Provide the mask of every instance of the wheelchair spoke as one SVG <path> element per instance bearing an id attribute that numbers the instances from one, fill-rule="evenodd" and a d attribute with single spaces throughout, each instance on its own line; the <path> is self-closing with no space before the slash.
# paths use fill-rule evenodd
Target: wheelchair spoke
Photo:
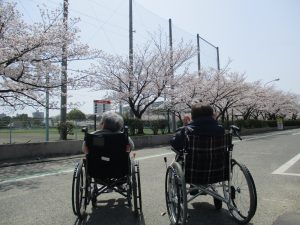
<path id="1" fill-rule="evenodd" d="M 187 203 L 186 198 L 187 192 L 186 194 L 185 184 L 182 172 L 178 163 L 174 163 L 174 167 L 170 166 L 168 167 L 166 175 L 165 185 L 166 197 L 166 201 L 168 212 L 169 217 L 172 225 L 182 224 L 183 225 L 186 223 L 186 213 Z"/>
<path id="2" fill-rule="evenodd" d="M 233 161 L 232 168 L 232 174 L 231 187 L 226 186 L 224 190 L 224 195 L 226 199 L 229 210 L 231 214 L 237 221 L 241 223 L 245 223 L 249 222 L 254 215 L 256 210 L 256 205 L 257 203 L 255 186 L 251 175 L 249 171 L 245 165 L 237 163 L 234 159 Z M 229 197 L 229 190 L 231 191 L 231 195 Z"/>

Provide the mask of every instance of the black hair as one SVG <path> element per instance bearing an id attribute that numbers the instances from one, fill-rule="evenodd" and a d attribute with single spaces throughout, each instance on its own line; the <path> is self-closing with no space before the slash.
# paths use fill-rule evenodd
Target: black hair
<path id="1" fill-rule="evenodd" d="M 200 117 L 212 117 L 214 114 L 214 110 L 211 105 L 206 105 L 200 102 L 197 102 L 192 104 L 191 111 L 192 120 L 194 120 Z"/>

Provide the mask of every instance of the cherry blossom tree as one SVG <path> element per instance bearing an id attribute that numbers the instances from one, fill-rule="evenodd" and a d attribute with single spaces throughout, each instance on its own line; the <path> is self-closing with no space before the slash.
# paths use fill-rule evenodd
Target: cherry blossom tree
<path id="1" fill-rule="evenodd" d="M 263 118 L 270 120 L 274 120 L 278 117 L 285 117 L 292 118 L 293 114 L 297 114 L 298 111 L 299 113 L 299 96 L 296 95 L 291 93 L 286 93 L 280 90 L 277 90 L 271 87 L 266 90 L 266 95 L 264 101 L 263 107 L 261 109 L 262 114 Z"/>
<path id="2" fill-rule="evenodd" d="M 167 103 L 166 103 L 170 109 L 175 111 L 177 116 L 180 118 L 182 112 L 190 111 L 191 103 L 195 100 L 204 102 L 212 105 L 216 108 L 218 112 L 217 117 L 221 117 L 223 122 L 226 114 L 228 116 L 228 110 L 231 108 L 237 107 L 242 101 L 248 88 L 245 84 L 245 76 L 242 74 L 231 72 L 228 71 L 227 67 L 220 71 L 213 69 L 201 72 L 200 76 L 197 74 L 190 74 L 184 77 L 176 87 L 173 98 L 173 101 L 169 100 L 173 97 L 169 97 Z"/>
<path id="3" fill-rule="evenodd" d="M 78 19 L 70 19 L 68 23 L 68 30 L 65 29 L 62 18 L 62 9 L 51 11 L 41 9 L 41 21 L 33 24 L 29 24 L 23 21 L 22 16 L 16 8 L 16 4 L 11 2 L 1 1 L 0 4 L 0 103 L 1 107 L 19 109 L 29 106 L 45 106 L 45 90 L 49 89 L 51 98 L 50 107 L 57 107 L 57 99 L 54 97 L 60 95 L 59 88 L 61 84 L 60 76 L 61 72 L 62 46 L 64 42 L 68 45 L 67 55 L 68 61 L 74 61 L 93 58 L 98 56 L 101 52 L 94 50 L 90 50 L 88 46 L 80 43 L 78 33 L 79 31 L 76 26 Z M 78 85 L 75 81 L 79 81 L 82 77 L 78 70 L 74 70 L 68 80 L 66 81 L 69 86 L 74 87 Z"/>
<path id="4" fill-rule="evenodd" d="M 127 103 L 136 118 L 141 119 L 146 110 L 156 101 L 171 91 L 171 86 L 176 86 L 177 82 L 183 78 L 187 73 L 190 64 L 189 61 L 196 53 L 196 49 L 189 43 L 185 43 L 181 41 L 177 43 L 173 43 L 173 56 L 171 61 L 170 50 L 167 39 L 162 37 L 162 35 L 157 35 L 156 38 L 152 37 L 148 43 L 140 47 L 135 48 L 134 55 L 133 54 L 134 61 L 132 71 L 132 75 L 128 58 L 115 55 L 108 55 L 100 60 L 97 65 L 94 66 L 94 72 L 95 76 L 91 79 L 95 90 L 106 90 L 110 91 L 111 96 L 115 101 L 120 102 Z M 172 76 L 172 69 L 174 72 L 174 76 Z"/>
<path id="5" fill-rule="evenodd" d="M 277 90 L 273 87 L 266 87 L 262 85 L 260 81 L 258 81 L 251 83 L 247 83 L 249 86 L 248 90 L 244 93 L 245 97 L 239 107 L 235 108 L 237 114 L 242 116 L 244 120 L 249 119 L 265 119 L 274 120 L 278 117 L 294 118 L 298 114 L 299 110 L 299 96 L 295 94 L 291 93 L 286 93 L 280 90 Z"/>
<path id="6" fill-rule="evenodd" d="M 259 109 L 263 103 L 263 100 L 265 96 L 265 91 L 261 86 L 261 85 L 260 81 L 256 81 L 251 83 L 246 82 L 245 85 L 247 86 L 247 90 L 243 93 L 244 97 L 239 106 L 234 108 L 234 115 L 239 116 L 245 120 L 253 118 L 257 118 L 260 113 Z"/>
<path id="7" fill-rule="evenodd" d="M 241 105 L 244 98 L 245 99 L 247 91 L 248 91 L 248 87 L 245 82 L 246 76 L 242 74 L 235 72 L 228 72 L 225 74 L 221 73 L 217 73 L 214 77 L 213 81 L 215 84 L 214 88 L 211 89 L 210 94 L 213 98 L 212 104 L 218 109 L 219 115 L 216 117 L 219 118 L 220 117 L 222 121 L 229 120 L 229 111 Z"/>
<path id="8" fill-rule="evenodd" d="M 171 112 L 174 112 L 180 121 L 182 116 L 182 115 L 191 111 L 191 106 L 192 102 L 196 99 L 205 102 L 209 102 L 208 89 L 209 91 L 210 86 L 208 75 L 207 71 L 202 71 L 200 77 L 197 72 L 185 74 L 175 81 L 174 90 L 168 89 L 167 96 L 166 100 L 162 106 L 163 107 Z"/>

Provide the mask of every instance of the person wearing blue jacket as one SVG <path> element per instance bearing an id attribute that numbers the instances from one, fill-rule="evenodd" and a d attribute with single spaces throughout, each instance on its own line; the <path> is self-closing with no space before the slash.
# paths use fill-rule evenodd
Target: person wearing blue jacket
<path id="1" fill-rule="evenodd" d="M 191 109 L 191 113 L 192 121 L 185 126 L 178 129 L 177 130 L 174 136 L 171 138 L 170 143 L 173 149 L 177 151 L 183 150 L 185 141 L 184 140 L 185 136 L 184 132 L 186 128 L 187 129 L 190 130 L 193 134 L 216 135 L 221 135 L 225 133 L 223 126 L 218 124 L 217 120 L 215 118 L 214 111 L 212 107 L 208 104 L 204 104 L 201 102 L 194 102 L 192 105 Z"/>

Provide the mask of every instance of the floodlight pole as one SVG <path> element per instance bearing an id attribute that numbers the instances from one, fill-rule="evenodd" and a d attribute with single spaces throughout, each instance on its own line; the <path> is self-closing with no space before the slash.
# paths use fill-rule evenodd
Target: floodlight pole
<path id="1" fill-rule="evenodd" d="M 133 23 L 132 6 L 132 0 L 129 0 L 129 98 L 131 98 L 132 86 L 133 68 Z M 133 112 L 129 107 L 130 113 L 130 117 L 133 118 Z"/>
<path id="2" fill-rule="evenodd" d="M 217 53 L 217 61 L 218 71 L 220 71 L 220 66 L 219 53 L 219 47 L 216 47 Z"/>
<path id="3" fill-rule="evenodd" d="M 46 77 L 46 108 L 45 125 L 45 141 L 48 142 L 49 140 L 49 75 L 47 72 Z"/>
<path id="4" fill-rule="evenodd" d="M 67 112 L 67 44 L 66 40 L 63 40 L 62 53 L 62 58 L 61 67 L 62 67 L 61 78 L 61 122 L 60 120 L 62 127 L 61 125 L 60 134 L 60 140 L 66 140 L 67 138 L 66 116 Z M 64 0 L 63 7 L 63 22 L 65 30 L 66 32 L 68 28 L 68 0 Z"/>
<path id="5" fill-rule="evenodd" d="M 170 56 L 170 66 L 171 84 L 171 89 L 172 95 L 171 100 L 173 103 L 174 98 L 173 94 L 174 90 L 174 76 L 173 59 L 173 52 L 172 35 L 172 21 L 173 20 L 169 19 L 169 38 Z M 176 130 L 176 122 L 175 113 L 173 110 L 172 115 L 172 132 L 175 132 Z"/>
<path id="6" fill-rule="evenodd" d="M 199 37 L 200 37 L 198 33 L 197 36 L 197 54 L 198 58 L 197 56 L 198 60 L 198 74 L 200 78 L 201 72 L 201 68 L 200 53 L 200 42 Z"/>

